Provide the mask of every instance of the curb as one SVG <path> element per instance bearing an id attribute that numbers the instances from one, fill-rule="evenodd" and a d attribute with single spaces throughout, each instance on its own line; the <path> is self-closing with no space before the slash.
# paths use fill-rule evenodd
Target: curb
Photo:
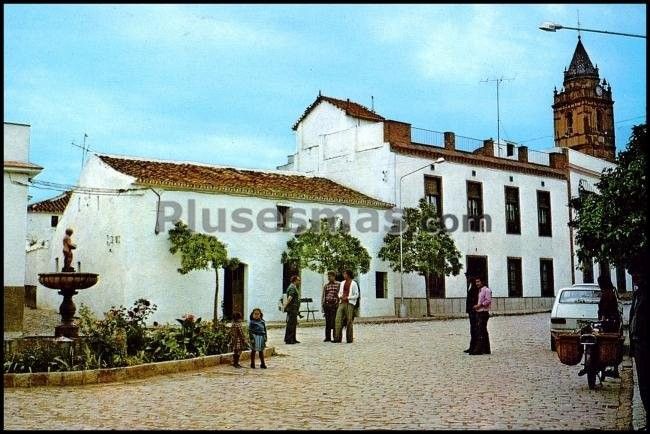
<path id="1" fill-rule="evenodd" d="M 354 324 L 374 324 L 397 323 L 405 323 L 427 321 L 440 321 L 456 319 L 467 319 L 467 313 L 457 313 L 455 314 L 434 314 L 429 317 L 409 317 L 405 318 L 393 317 L 361 317 L 354 320 Z M 543 313 L 550 313 L 551 309 L 532 309 L 534 310 L 499 312 L 490 312 L 490 317 L 506 316 L 525 315 Z M 325 319 L 313 320 L 308 320 L 299 320 L 298 327 L 325 327 Z M 267 329 L 272 329 L 285 328 L 287 323 L 280 321 L 267 322 Z"/>
<path id="2" fill-rule="evenodd" d="M 4 373 L 4 388 L 55 386 L 74 386 L 107 383 L 141 379 L 161 375 L 183 372 L 232 363 L 233 359 L 233 353 L 223 353 L 225 354 L 211 355 L 188 359 L 166 361 L 123 367 L 104 369 L 56 372 L 18 373 Z M 278 354 L 274 347 L 267 347 L 264 351 L 265 358 Z M 239 360 L 250 360 L 250 351 L 243 351 Z"/>

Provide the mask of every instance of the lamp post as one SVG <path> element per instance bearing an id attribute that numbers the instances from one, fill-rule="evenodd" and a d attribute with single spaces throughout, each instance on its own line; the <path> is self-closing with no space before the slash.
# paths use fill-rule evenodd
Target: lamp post
<path id="1" fill-rule="evenodd" d="M 405 304 L 404 304 L 403 281 L 403 221 L 404 217 L 403 214 L 400 220 L 400 267 L 400 292 L 401 294 L 400 301 L 399 318 L 405 318 L 407 313 Z M 442 163 L 446 160 L 442 157 L 440 157 L 433 162 L 410 172 L 400 177 L 399 190 L 399 205 L 400 211 L 402 208 L 402 182 L 405 177 L 428 167 L 429 167 L 433 170 L 436 164 Z M 425 301 L 428 303 L 428 300 Z"/>
<path id="2" fill-rule="evenodd" d="M 645 35 L 632 34 L 616 32 L 612 32 L 601 30 L 588 29 L 579 27 L 570 27 L 555 23 L 546 21 L 542 23 L 538 28 L 545 31 L 554 32 L 563 29 L 568 29 L 580 31 L 594 32 L 601 33 L 633 37 L 642 38 L 646 38 Z"/>

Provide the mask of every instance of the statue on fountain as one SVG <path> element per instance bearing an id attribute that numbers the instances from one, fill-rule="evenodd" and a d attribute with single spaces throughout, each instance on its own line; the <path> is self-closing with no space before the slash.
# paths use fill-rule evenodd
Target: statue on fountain
<path id="1" fill-rule="evenodd" d="M 75 270 L 72 266 L 73 256 L 72 250 L 76 249 L 76 245 L 72 243 L 72 237 L 73 231 L 71 228 L 67 228 L 65 232 L 66 234 L 63 239 L 63 245 L 64 265 L 62 271 L 65 272 L 75 272 Z"/>

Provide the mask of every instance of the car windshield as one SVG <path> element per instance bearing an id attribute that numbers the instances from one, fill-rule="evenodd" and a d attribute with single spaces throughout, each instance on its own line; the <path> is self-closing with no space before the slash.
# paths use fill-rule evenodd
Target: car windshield
<path id="1" fill-rule="evenodd" d="M 600 299 L 600 290 L 591 290 L 582 289 L 578 290 L 567 290 L 562 292 L 559 302 L 562 303 L 577 303 L 598 304 Z"/>

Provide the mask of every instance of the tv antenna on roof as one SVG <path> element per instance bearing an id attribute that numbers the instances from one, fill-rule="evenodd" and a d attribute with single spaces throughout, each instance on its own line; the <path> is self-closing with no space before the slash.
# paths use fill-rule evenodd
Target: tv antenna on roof
<path id="1" fill-rule="evenodd" d="M 87 147 L 86 143 L 86 139 L 88 136 L 85 132 L 84 135 L 83 142 L 83 146 L 82 146 L 77 145 L 73 140 L 71 143 L 72 145 L 78 147 L 82 149 L 81 169 L 83 169 L 83 167 L 87 153 L 90 149 Z"/>
<path id="2" fill-rule="evenodd" d="M 500 118 L 499 95 L 499 87 L 502 81 L 511 81 L 515 78 L 504 78 L 503 77 L 496 79 L 489 79 L 481 80 L 481 83 L 496 82 L 496 86 L 497 118 L 497 148 L 498 156 L 500 156 Z"/>

